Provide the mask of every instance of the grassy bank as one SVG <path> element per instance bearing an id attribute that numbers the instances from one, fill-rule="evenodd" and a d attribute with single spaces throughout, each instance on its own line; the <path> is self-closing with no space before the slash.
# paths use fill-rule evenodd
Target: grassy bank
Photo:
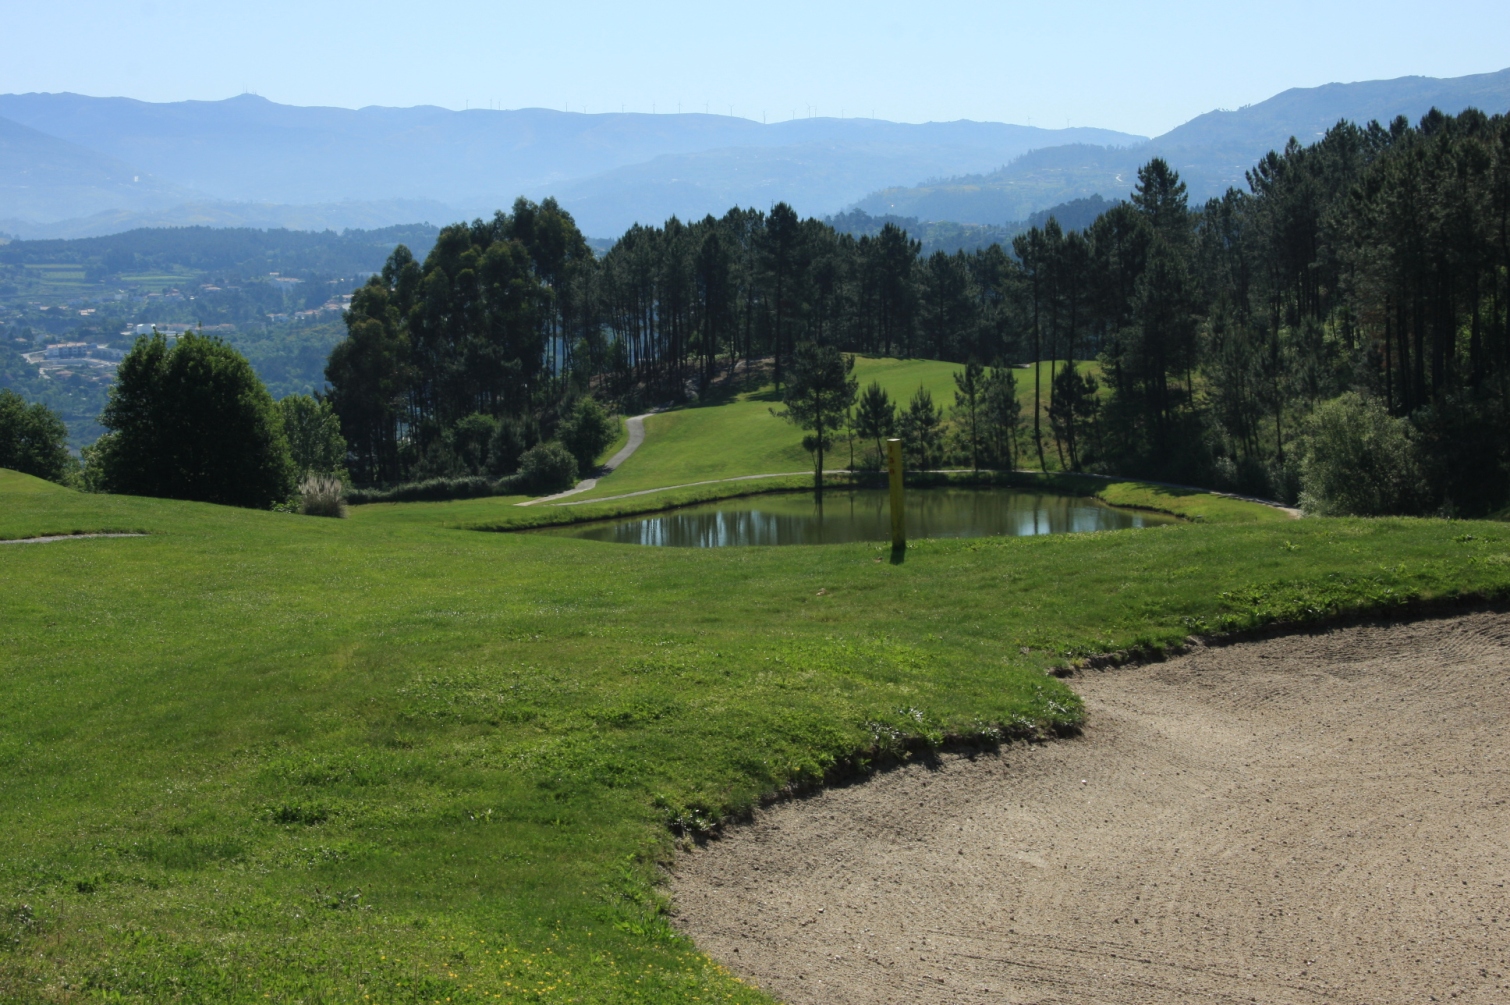
<path id="1" fill-rule="evenodd" d="M 517 505 L 524 497 L 499 497 L 431 503 L 375 504 L 353 510 L 352 519 L 413 524 L 436 524 L 459 529 L 509 531 L 625 517 L 706 502 L 770 493 L 811 490 L 812 475 L 799 474 L 722 481 L 641 491 L 627 496 L 600 500 L 585 494 L 555 504 Z M 1240 499 L 1134 481 L 1116 481 L 1068 473 L 1004 472 L 961 472 L 909 474 L 909 489 L 924 490 L 931 486 L 1000 487 L 1091 497 L 1113 505 L 1168 513 L 1195 522 L 1240 523 L 1286 522 L 1290 516 L 1276 508 Z M 830 473 L 824 483 L 835 492 L 851 487 L 881 487 L 885 476 L 872 473 Z"/>
<path id="2" fill-rule="evenodd" d="M 502 500 L 364 507 L 349 521 L 77 493 L 0 471 L 0 538 L 83 530 L 141 530 L 149 537 L 0 546 L 0 847 L 0 998 L 9 1001 L 762 1001 L 673 933 L 662 918 L 654 864 L 670 852 L 674 824 L 695 829 L 783 787 L 916 742 L 1065 727 L 1081 715 L 1073 690 L 1043 671 L 1070 656 L 1175 643 L 1189 634 L 1398 607 L 1411 601 L 1510 596 L 1510 544 L 1503 525 L 1410 520 L 1201 523 L 1091 535 L 917 542 L 900 565 L 872 545 L 710 550 L 637 548 L 534 535 L 471 533 L 445 525 L 480 521 L 476 507 L 531 514 Z"/>
<path id="3" fill-rule="evenodd" d="M 811 470 L 812 459 L 801 447 L 802 431 L 772 413 L 783 407 L 774 386 L 757 380 L 714 387 L 700 402 L 651 416 L 646 422 L 646 442 L 617 471 L 579 498 L 590 499 L 664 486 L 747 475 Z M 857 357 L 854 373 L 862 388 L 872 381 L 879 382 L 902 409 L 920 386 L 929 388 L 936 406 L 947 412 L 954 400 L 954 375 L 960 365 L 930 360 Z M 1017 370 L 1024 421 L 1031 427 L 1032 370 Z M 841 468 L 849 463 L 849 446 L 842 436 L 825 465 Z M 1050 363 L 1042 363 L 1045 385 L 1044 408 Z M 855 444 L 857 455 L 862 453 L 867 444 Z"/>

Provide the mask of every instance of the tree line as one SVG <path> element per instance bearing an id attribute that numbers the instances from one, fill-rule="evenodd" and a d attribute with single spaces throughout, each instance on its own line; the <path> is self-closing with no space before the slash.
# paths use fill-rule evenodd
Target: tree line
<path id="1" fill-rule="evenodd" d="M 358 479 L 395 482 L 416 474 L 464 473 L 469 463 L 456 431 L 479 414 L 514 439 L 549 438 L 571 400 L 590 392 L 630 407 L 693 396 L 719 375 L 750 361 L 769 360 L 778 386 L 804 343 L 871 355 L 920 356 L 990 367 L 1031 361 L 1031 404 L 1008 453 L 1031 465 L 1161 477 L 1293 501 L 1308 492 L 1313 509 L 1364 512 L 1491 512 L 1508 501 L 1506 393 L 1510 386 L 1510 128 L 1505 117 L 1471 111 L 1363 126 L 1341 122 L 1313 144 L 1291 143 L 1253 166 L 1244 187 L 1192 207 L 1178 174 L 1157 157 L 1140 169 L 1129 201 L 1111 206 L 1081 230 L 1064 230 L 1053 218 L 1002 246 L 923 256 L 918 242 L 893 224 L 857 238 L 778 203 L 767 212 L 735 208 L 720 218 L 632 227 L 601 258 L 593 254 L 562 206 L 518 201 L 509 214 L 445 228 L 423 264 L 400 248 L 354 300 L 346 339 L 326 370 Z"/>
<path id="2" fill-rule="evenodd" d="M 845 430 L 862 441 L 897 432 L 907 441 L 910 463 L 1061 468 L 1160 478 L 1296 501 L 1317 512 L 1490 514 L 1510 499 L 1510 120 L 1473 111 L 1361 126 L 1342 121 L 1316 142 L 1269 153 L 1247 173 L 1246 185 L 1192 208 L 1177 173 L 1157 157 L 1140 169 L 1129 201 L 1112 205 L 1079 231 L 1050 219 L 1001 246 L 922 256 L 919 243 L 893 224 L 855 237 L 777 203 L 769 212 L 735 208 L 720 218 L 631 227 L 605 255 L 594 254 L 564 207 L 519 199 L 509 213 L 444 228 L 422 262 L 401 245 L 355 297 L 326 368 L 330 392 L 314 404 L 339 427 L 346 473 L 358 483 L 394 484 L 422 478 L 514 476 L 528 456 L 544 482 L 569 483 L 613 437 L 600 401 L 626 410 L 696 396 L 722 376 L 766 367 L 780 388 L 792 384 L 794 362 L 830 352 L 929 357 L 963 364 L 952 415 L 921 394 L 900 410 L 869 387 L 846 398 Z M 93 468 L 105 482 L 136 488 L 125 430 L 153 408 L 122 403 L 154 373 L 186 395 L 193 381 L 172 377 L 178 352 L 221 354 L 197 337 L 174 348 L 145 339 L 122 366 Z M 55 473 L 69 466 L 48 417 L 7 398 L 0 443 L 15 465 Z M 255 498 L 264 502 L 287 488 L 302 466 L 274 459 Z M 834 423 L 825 420 L 811 438 L 815 451 L 831 448 Z M 290 441 L 279 426 L 256 442 Z M 241 373 L 227 357 L 216 372 Z"/>

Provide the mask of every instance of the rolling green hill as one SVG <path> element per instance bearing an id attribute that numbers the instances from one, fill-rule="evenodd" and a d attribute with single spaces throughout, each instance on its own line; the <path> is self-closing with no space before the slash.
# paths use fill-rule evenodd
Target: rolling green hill
<path id="1" fill-rule="evenodd" d="M 0 471 L 0 538 L 94 530 L 147 535 L 0 545 L 0 766 L 0 844 L 0 998 L 20 1003 L 68 1000 L 257 1002 L 764 1001 L 668 927 L 656 876 L 679 840 L 787 785 L 807 784 L 959 737 L 981 742 L 1062 728 L 1079 720 L 1079 699 L 1044 667 L 1094 652 L 1173 644 L 1190 633 L 1391 608 L 1411 600 L 1510 596 L 1510 555 L 1495 524 L 1416 520 L 1312 520 L 1242 525 L 1213 522 L 1103 534 L 918 542 L 897 565 L 872 545 L 703 550 L 624 547 L 548 536 L 472 532 L 445 527 L 448 504 L 371 507 L 346 522 L 150 499 L 86 495 Z"/>
<path id="2" fill-rule="evenodd" d="M 645 444 L 614 473 L 601 479 L 592 490 L 574 498 L 589 499 L 701 481 L 764 474 L 812 471 L 812 459 L 801 447 L 802 431 L 774 414 L 782 409 L 780 398 L 773 384 L 750 387 L 747 383 L 711 393 L 702 402 L 656 414 L 647 419 Z M 904 408 L 919 387 L 926 387 L 946 417 L 955 400 L 954 374 L 962 368 L 957 364 L 932 360 L 857 357 L 854 374 L 862 389 L 872 381 L 879 382 L 899 408 Z M 1031 430 L 1033 391 L 1032 368 L 1016 370 L 1026 430 Z M 842 437 L 825 464 L 833 469 L 849 465 L 849 442 Z M 1047 438 L 1047 404 L 1051 362 L 1041 362 L 1043 426 Z M 857 458 L 862 457 L 866 444 L 856 442 Z M 1058 458 L 1050 456 L 1050 470 L 1058 469 Z M 1097 364 L 1087 363 L 1081 365 L 1097 373 Z"/>

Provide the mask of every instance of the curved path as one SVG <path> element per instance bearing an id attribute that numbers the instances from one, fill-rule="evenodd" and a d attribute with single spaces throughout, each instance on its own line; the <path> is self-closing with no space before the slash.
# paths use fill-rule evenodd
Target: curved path
<path id="1" fill-rule="evenodd" d="M 1082 737 L 908 768 L 761 811 L 753 823 L 680 858 L 673 879 L 677 924 L 725 966 L 790 1003 L 1261 1003 L 1510 1002 L 1510 613 L 1476 613 L 1449 619 L 1353 627 L 1195 651 L 1171 661 L 1077 676 L 1089 717 Z"/>
<path id="2" fill-rule="evenodd" d="M 514 505 L 526 506 L 550 502 L 588 491 L 596 486 L 598 479 L 614 471 L 638 449 L 645 439 L 644 420 L 661 409 L 656 409 L 649 412 L 626 419 L 628 438 L 625 446 L 609 458 L 601 468 L 595 477 L 580 481 L 574 488 L 558 493 L 521 502 Z"/>
<path id="3" fill-rule="evenodd" d="M 0 545 L 7 544 L 25 544 L 44 543 L 93 538 L 114 538 L 143 537 L 148 535 L 143 533 L 133 532 L 91 532 L 74 534 L 52 535 L 26 538 L 0 539 Z"/>

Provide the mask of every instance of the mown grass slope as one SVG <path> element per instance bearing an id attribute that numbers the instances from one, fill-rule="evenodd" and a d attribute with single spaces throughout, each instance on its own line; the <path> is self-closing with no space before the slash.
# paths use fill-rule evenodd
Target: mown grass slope
<path id="1" fill-rule="evenodd" d="M 594 489 L 575 498 L 591 499 L 707 480 L 811 470 L 812 458 L 801 447 L 802 431 L 776 415 L 783 407 L 773 384 L 750 381 L 714 388 L 702 401 L 651 416 L 646 421 L 646 441 L 615 473 L 600 480 Z M 954 375 L 961 365 L 933 360 L 856 357 L 854 374 L 862 389 L 872 381 L 879 382 L 899 408 L 903 410 L 919 387 L 926 387 L 947 419 L 954 402 Z M 1032 369 L 1015 370 L 1026 430 L 1023 437 L 1024 463 L 1029 462 L 1033 396 Z M 1041 404 L 1049 470 L 1059 468 L 1046 418 L 1051 363 L 1040 363 L 1043 382 Z M 849 446 L 841 435 L 838 447 L 825 461 L 827 467 L 838 468 L 850 464 Z M 868 445 L 856 442 L 857 459 L 864 457 Z"/>
<path id="2" fill-rule="evenodd" d="M 434 517 L 447 505 L 370 507 L 348 521 L 77 493 L 0 471 L 0 537 L 91 530 L 141 530 L 149 537 L 0 545 L 0 1000 L 13 1001 L 244 1002 L 763 1001 L 675 935 L 662 918 L 654 865 L 671 850 L 673 823 L 695 829 L 788 784 L 817 780 L 840 764 L 944 738 L 1057 729 L 1079 719 L 1077 697 L 1045 667 L 1096 651 L 1168 644 L 1192 633 L 1382 609 L 1421 599 L 1510 596 L 1510 544 L 1502 524 L 1405 520 L 1198 524 L 1081 536 L 917 542 L 899 565 L 874 546 L 707 550 L 636 548 L 544 536 L 458 531 Z"/>

